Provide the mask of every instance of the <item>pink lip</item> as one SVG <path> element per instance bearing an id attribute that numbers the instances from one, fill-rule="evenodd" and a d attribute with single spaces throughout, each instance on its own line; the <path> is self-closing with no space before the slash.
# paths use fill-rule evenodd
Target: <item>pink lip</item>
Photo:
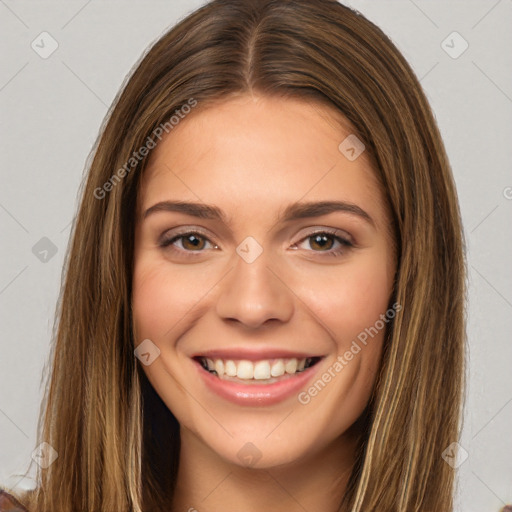
<path id="1" fill-rule="evenodd" d="M 197 353 L 191 356 L 192 358 L 203 357 L 212 359 L 235 360 L 248 360 L 252 361 L 283 358 L 294 358 L 301 359 L 311 357 L 322 357 L 318 354 L 304 353 L 276 349 L 262 350 L 251 350 L 239 348 L 240 349 L 235 348 L 231 349 L 207 350 L 203 352 Z"/>
<path id="2" fill-rule="evenodd" d="M 242 384 L 235 382 L 221 379 L 204 369 L 198 361 L 194 359 L 194 362 L 200 377 L 207 387 L 217 395 L 235 404 L 245 406 L 265 406 L 275 404 L 286 399 L 295 394 L 305 387 L 308 382 L 315 374 L 320 362 L 302 372 L 287 377 L 280 381 L 270 384 Z"/>

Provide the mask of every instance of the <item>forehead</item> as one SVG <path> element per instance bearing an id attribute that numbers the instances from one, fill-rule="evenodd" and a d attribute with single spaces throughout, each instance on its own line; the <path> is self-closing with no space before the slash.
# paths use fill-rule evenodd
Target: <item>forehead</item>
<path id="1" fill-rule="evenodd" d="M 172 130 L 152 152 L 139 189 L 139 209 L 145 209 L 159 201 L 179 198 L 214 203 L 221 202 L 223 209 L 231 209 L 239 216 L 254 216 L 263 210 L 280 209 L 282 204 L 305 200 L 339 199 L 372 203 L 375 210 L 383 207 L 383 197 L 368 155 L 364 152 L 352 162 L 339 149 L 340 144 L 352 133 L 349 123 L 333 108 L 319 103 L 287 98 L 259 97 L 244 95 L 204 106 L 199 105 Z"/>

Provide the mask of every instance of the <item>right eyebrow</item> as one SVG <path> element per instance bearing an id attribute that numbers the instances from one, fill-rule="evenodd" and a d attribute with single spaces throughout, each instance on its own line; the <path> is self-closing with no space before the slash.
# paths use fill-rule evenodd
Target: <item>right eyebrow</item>
<path id="1" fill-rule="evenodd" d="M 143 220 L 152 214 L 163 211 L 184 213 L 188 215 L 206 219 L 219 220 L 226 223 L 227 217 L 225 213 L 218 207 L 211 205 L 204 204 L 185 201 L 162 201 L 148 208 L 144 213 L 142 217 Z"/>

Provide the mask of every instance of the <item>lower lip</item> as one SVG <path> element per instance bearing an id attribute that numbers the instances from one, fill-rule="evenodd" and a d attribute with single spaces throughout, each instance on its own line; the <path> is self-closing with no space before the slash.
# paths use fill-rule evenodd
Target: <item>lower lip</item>
<path id="1" fill-rule="evenodd" d="M 219 396 L 229 401 L 238 405 L 255 406 L 265 406 L 275 404 L 284 400 L 297 393 L 306 386 L 309 380 L 314 376 L 321 361 L 319 361 L 313 366 L 301 372 L 280 381 L 269 384 L 248 384 L 246 385 L 231 381 L 221 379 L 204 369 L 199 362 L 193 361 L 203 381 L 209 389 Z"/>

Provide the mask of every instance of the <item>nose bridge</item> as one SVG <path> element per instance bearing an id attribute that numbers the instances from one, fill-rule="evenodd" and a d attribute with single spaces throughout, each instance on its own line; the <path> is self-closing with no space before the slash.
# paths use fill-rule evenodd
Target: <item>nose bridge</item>
<path id="1" fill-rule="evenodd" d="M 291 318 L 294 306 L 293 293 L 276 275 L 275 265 L 272 265 L 272 253 L 266 250 L 252 237 L 247 237 L 237 246 L 233 261 L 233 267 L 228 277 L 222 284 L 216 307 L 217 313 L 221 318 L 235 320 L 247 326 L 253 328 L 263 324 L 270 319 L 274 319 L 285 322 Z"/>

